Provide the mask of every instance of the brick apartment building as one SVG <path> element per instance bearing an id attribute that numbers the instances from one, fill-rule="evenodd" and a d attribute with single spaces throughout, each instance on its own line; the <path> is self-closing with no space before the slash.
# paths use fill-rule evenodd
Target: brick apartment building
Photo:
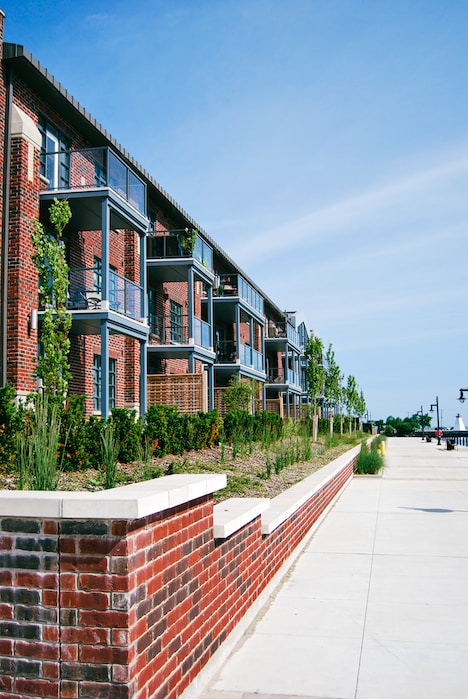
<path id="1" fill-rule="evenodd" d="M 256 388 L 252 409 L 268 409 L 286 416 L 297 416 L 307 398 L 302 351 L 308 336 L 304 322 L 297 327 L 295 314 L 282 311 L 115 140 L 22 45 L 3 42 L 3 13 L 0 19 L 2 66 L 0 86 L 1 252 L 0 332 L 1 385 L 12 384 L 19 399 L 37 388 L 36 367 L 41 320 L 37 273 L 31 258 L 33 221 L 38 220 L 50 227 L 49 208 L 53 198 L 68 200 L 73 214 L 64 234 L 70 272 L 68 306 L 72 319 L 70 360 L 72 376 L 69 392 L 86 395 L 87 412 L 107 416 L 113 407 L 129 407 L 143 414 L 148 404 L 167 403 L 187 412 L 223 407 L 222 394 L 232 376 L 254 380 Z"/>

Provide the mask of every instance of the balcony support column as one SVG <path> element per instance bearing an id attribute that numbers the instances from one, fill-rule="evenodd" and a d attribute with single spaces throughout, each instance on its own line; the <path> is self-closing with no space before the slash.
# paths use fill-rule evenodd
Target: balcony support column
<path id="1" fill-rule="evenodd" d="M 109 309 L 109 266 L 110 262 L 109 258 L 110 234 L 110 210 L 107 198 L 104 198 L 102 202 L 102 226 L 101 247 L 102 251 L 101 270 L 102 274 L 101 303 L 101 309 Z"/>
<path id="2" fill-rule="evenodd" d="M 193 265 L 190 265 L 188 271 L 188 334 L 189 342 L 193 342 L 194 338 L 194 325 L 193 321 L 194 313 L 194 274 Z"/>
<path id="3" fill-rule="evenodd" d="M 236 360 L 240 360 L 240 307 L 239 303 L 236 303 L 235 308 L 235 346 Z"/>
<path id="4" fill-rule="evenodd" d="M 109 407 L 109 332 L 107 322 L 103 319 L 101 322 L 101 417 L 108 419 L 110 410 Z"/>
<path id="5" fill-rule="evenodd" d="M 140 342 L 140 416 L 145 415 L 147 410 L 147 344 L 146 340 Z"/>

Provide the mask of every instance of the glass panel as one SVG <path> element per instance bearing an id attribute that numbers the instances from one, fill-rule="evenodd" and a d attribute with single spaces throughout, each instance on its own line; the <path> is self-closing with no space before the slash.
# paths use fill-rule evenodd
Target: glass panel
<path id="1" fill-rule="evenodd" d="M 127 169 L 123 162 L 119 159 L 109 150 L 108 160 L 109 180 L 108 182 L 109 186 L 122 196 L 127 199 Z"/>

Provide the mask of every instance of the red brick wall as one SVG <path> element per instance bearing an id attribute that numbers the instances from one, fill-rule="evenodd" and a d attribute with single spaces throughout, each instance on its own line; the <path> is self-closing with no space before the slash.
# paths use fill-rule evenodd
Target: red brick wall
<path id="1" fill-rule="evenodd" d="M 271 535 L 263 536 L 259 517 L 228 538 L 217 542 L 212 537 L 213 499 L 211 495 L 136 521 L 54 521 L 3 517 L 0 521 L 0 606 L 1 698 L 51 697 L 127 699 L 177 699 L 199 673 L 352 474 L 352 460 Z"/>

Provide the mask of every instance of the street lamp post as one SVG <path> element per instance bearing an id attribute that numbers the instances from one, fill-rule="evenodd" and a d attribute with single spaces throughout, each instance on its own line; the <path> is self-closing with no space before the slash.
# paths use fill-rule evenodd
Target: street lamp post
<path id="1" fill-rule="evenodd" d="M 461 388 L 460 389 L 460 394 L 458 400 L 462 403 L 464 403 L 465 400 L 464 393 L 468 393 L 468 389 L 466 387 L 465 389 Z"/>
<path id="2" fill-rule="evenodd" d="M 437 444 L 439 445 L 441 444 L 440 435 L 439 413 L 439 409 L 438 396 L 436 396 L 436 400 L 435 404 L 431 404 L 430 408 L 430 412 L 433 412 L 434 408 L 436 408 L 437 426 L 437 440 L 438 438 Z"/>
<path id="3" fill-rule="evenodd" d="M 424 418 L 423 407 L 421 404 L 421 410 L 416 413 L 421 415 L 421 421 L 420 419 L 421 424 L 422 438 L 423 442 L 425 438 L 424 435 Z"/>

